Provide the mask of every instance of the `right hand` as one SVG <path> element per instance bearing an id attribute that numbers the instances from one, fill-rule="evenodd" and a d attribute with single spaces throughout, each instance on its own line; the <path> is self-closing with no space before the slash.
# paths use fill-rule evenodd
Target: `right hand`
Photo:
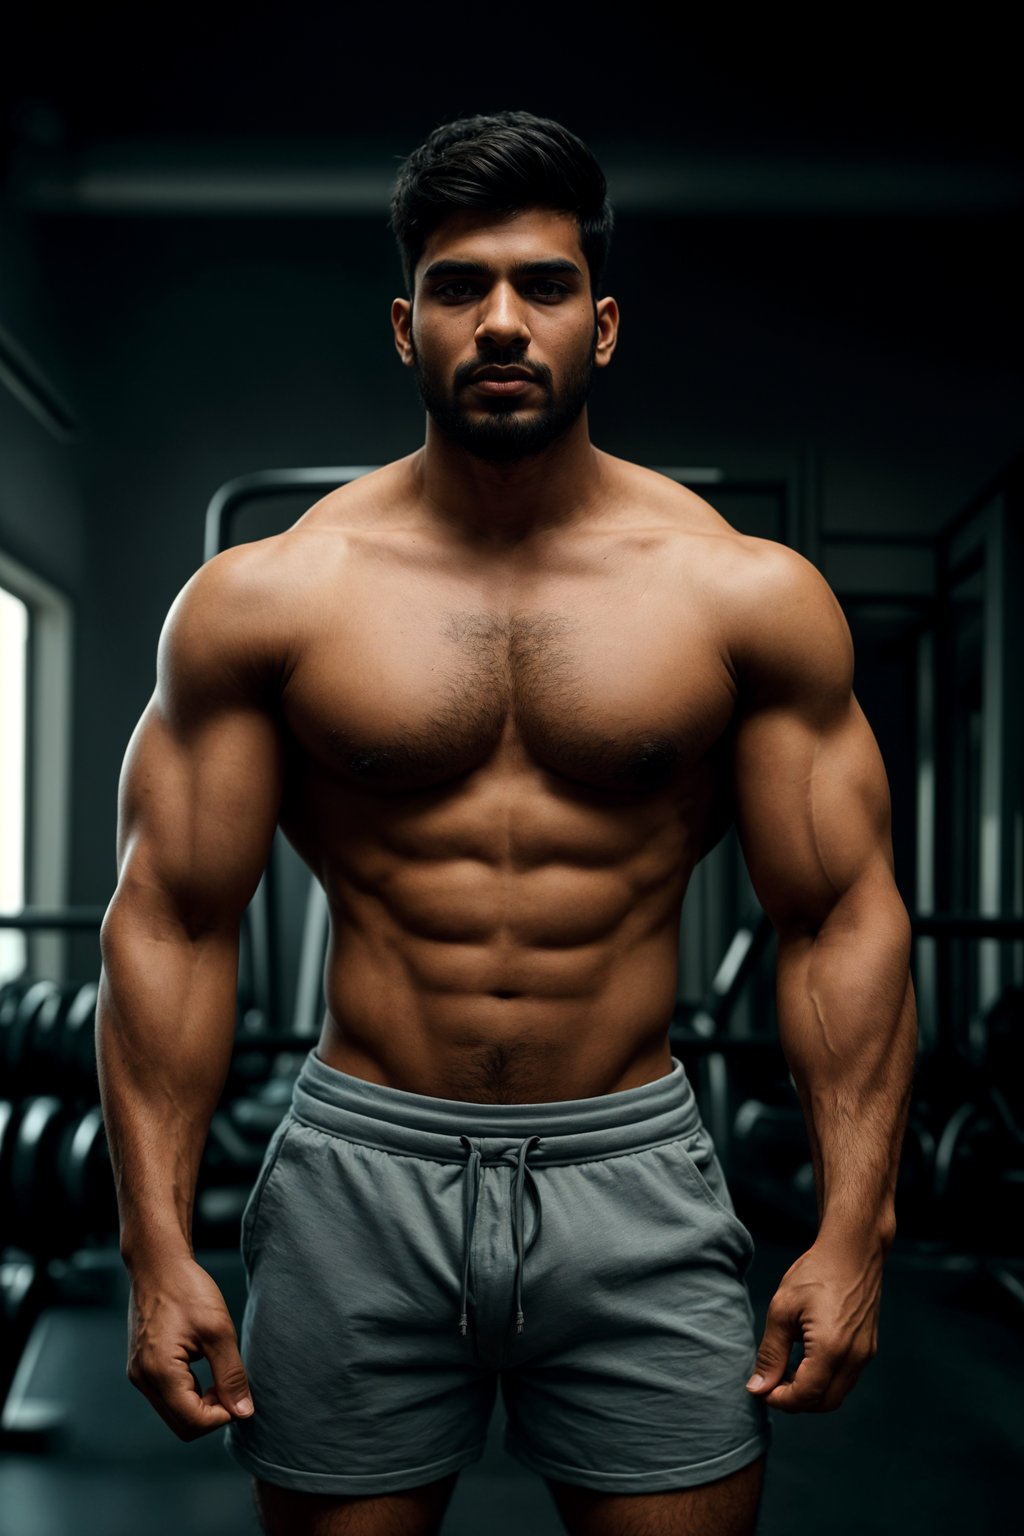
<path id="1" fill-rule="evenodd" d="M 164 1420 L 181 1440 L 190 1441 L 252 1413 L 248 1378 L 240 1356 L 235 1328 L 219 1287 L 190 1255 L 184 1254 L 133 1271 L 129 1315 L 128 1380 L 144 1394 Z M 203 1394 L 189 1365 L 201 1358 L 209 1360 L 214 1384 Z M 248 1413 L 241 1405 L 249 1399 Z"/>

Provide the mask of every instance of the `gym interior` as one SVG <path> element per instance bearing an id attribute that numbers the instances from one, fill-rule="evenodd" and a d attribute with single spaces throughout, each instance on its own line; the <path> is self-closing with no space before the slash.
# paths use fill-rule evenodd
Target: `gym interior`
<path id="1" fill-rule="evenodd" d="M 605 168 L 617 220 L 606 284 L 623 314 L 619 349 L 587 405 L 595 444 L 691 486 L 741 532 L 793 546 L 822 571 L 842 605 L 856 648 L 855 692 L 880 745 L 890 785 L 896 882 L 911 918 L 920 1050 L 897 1190 L 897 1236 L 886 1264 L 878 1354 L 837 1414 L 775 1416 L 760 1536 L 1017 1531 L 1024 1427 L 1024 846 L 1021 661 L 1024 650 L 1020 309 L 1022 175 L 1009 55 L 981 24 L 929 40 L 926 70 L 911 39 L 848 36 L 825 60 L 791 38 L 760 32 L 738 49 L 709 33 L 659 48 L 637 14 L 612 37 L 547 18 L 539 34 L 514 21 L 508 77 L 453 19 L 388 18 L 265 14 L 212 18 L 147 50 L 116 6 L 98 20 L 20 21 L 3 75 L 0 290 L 0 1531 L 6 1536 L 255 1532 L 246 1477 L 212 1436 L 182 1444 L 125 1378 L 127 1297 L 93 1045 L 101 918 L 114 891 L 118 772 L 130 735 L 154 687 L 157 636 L 174 595 L 220 549 L 280 532 L 331 489 L 420 446 L 424 410 L 395 354 L 387 315 L 403 280 L 386 213 L 395 166 L 440 119 L 516 106 L 561 120 L 589 144 Z M 732 830 L 697 867 L 683 905 L 672 1048 L 692 1079 L 740 1215 L 757 1240 L 748 1282 L 759 1328 L 779 1277 L 815 1237 L 817 1214 L 807 1134 L 777 1032 L 772 934 Z M 319 1033 L 328 918 L 323 890 L 280 832 L 240 933 L 236 1050 L 199 1173 L 195 1251 L 241 1317 L 240 1216 L 303 1057 Z M 461 1474 L 443 1536 L 554 1536 L 561 1528 L 543 1482 L 501 1453 L 499 1401 L 486 1456 Z"/>

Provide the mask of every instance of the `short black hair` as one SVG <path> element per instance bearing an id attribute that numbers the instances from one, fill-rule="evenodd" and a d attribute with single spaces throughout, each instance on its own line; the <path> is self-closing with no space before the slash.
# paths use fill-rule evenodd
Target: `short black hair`
<path id="1" fill-rule="evenodd" d="M 510 213 L 529 206 L 543 206 L 576 215 L 580 244 L 589 269 L 592 296 L 596 302 L 602 284 L 614 220 L 604 174 L 591 151 L 563 125 L 522 110 L 468 117 L 441 124 L 401 164 L 392 196 L 390 226 L 398 242 L 408 293 L 413 296 L 415 269 L 431 232 L 456 211 L 468 208 Z"/>

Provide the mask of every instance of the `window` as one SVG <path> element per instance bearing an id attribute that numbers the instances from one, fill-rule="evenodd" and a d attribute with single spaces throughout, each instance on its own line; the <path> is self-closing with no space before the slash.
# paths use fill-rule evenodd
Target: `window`
<path id="1" fill-rule="evenodd" d="M 67 898 L 73 633 L 73 607 L 66 594 L 0 549 L 0 909 L 12 912 L 27 906 L 48 909 L 65 907 Z M 65 981 L 69 935 L 60 929 L 23 931 L 0 927 L 0 983 L 22 973 Z"/>

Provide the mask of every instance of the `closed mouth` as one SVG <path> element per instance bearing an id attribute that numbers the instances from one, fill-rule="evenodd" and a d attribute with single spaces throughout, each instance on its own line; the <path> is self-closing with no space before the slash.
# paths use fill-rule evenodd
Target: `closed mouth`
<path id="1" fill-rule="evenodd" d="M 503 367 L 492 365 L 479 370 L 472 376 L 472 382 L 480 382 L 486 380 L 492 380 L 500 382 L 509 382 L 515 380 L 533 381 L 533 376 L 525 370 L 516 366 Z"/>

